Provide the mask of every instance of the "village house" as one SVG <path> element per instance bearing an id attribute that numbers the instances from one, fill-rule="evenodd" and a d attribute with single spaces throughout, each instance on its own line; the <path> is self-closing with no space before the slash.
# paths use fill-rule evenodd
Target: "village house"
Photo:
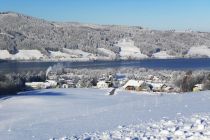
<path id="1" fill-rule="evenodd" d="M 57 79 L 57 75 L 48 75 L 47 79 L 48 78 L 50 80 L 56 80 Z"/>
<path id="2" fill-rule="evenodd" d="M 162 83 L 147 83 L 150 84 L 153 92 L 164 92 L 164 89 L 168 86 Z"/>
<path id="3" fill-rule="evenodd" d="M 138 80 L 130 80 L 122 87 L 126 90 L 130 90 L 141 91 L 150 91 L 151 90 L 149 85 L 145 82 L 141 80 L 136 81 Z"/>
<path id="4" fill-rule="evenodd" d="M 116 82 L 117 80 L 116 84 L 117 83 L 116 87 L 122 87 L 124 84 L 125 86 L 125 84 L 128 80 L 128 79 L 125 75 L 121 74 L 117 73 L 119 74 L 116 74 Z"/>
<path id="5" fill-rule="evenodd" d="M 52 80 L 56 80 L 58 77 L 56 73 L 50 71 L 50 72 L 46 74 L 47 79 Z"/>
<path id="6" fill-rule="evenodd" d="M 26 82 L 25 85 L 27 89 L 42 89 L 47 88 L 47 87 L 44 82 Z"/>
<path id="7" fill-rule="evenodd" d="M 56 88 L 58 83 L 54 80 L 46 80 L 45 84 L 46 83 L 50 83 L 49 84 L 51 88 Z"/>
<path id="8" fill-rule="evenodd" d="M 163 89 L 164 92 L 169 92 L 167 93 L 171 92 L 174 92 L 175 91 L 173 87 L 168 86 Z"/>
<path id="9" fill-rule="evenodd" d="M 68 84 L 64 84 L 60 87 L 63 88 L 69 88 Z"/>
<path id="10" fill-rule="evenodd" d="M 76 85 L 73 80 L 66 80 L 66 84 L 67 84 L 69 88 L 75 88 L 76 86 Z"/>
<path id="11" fill-rule="evenodd" d="M 76 84 L 76 88 L 84 88 L 84 82 L 81 80 L 79 80 Z"/>
<path id="12" fill-rule="evenodd" d="M 156 76 L 152 75 L 148 75 L 148 77 L 146 81 L 149 82 L 158 83 L 162 82 L 161 79 Z"/>
<path id="13" fill-rule="evenodd" d="M 194 92 L 196 92 L 204 90 L 204 88 L 203 84 L 196 84 L 195 86 L 194 84 L 193 91 Z"/>
<path id="14" fill-rule="evenodd" d="M 25 84 L 26 88 L 31 89 L 43 89 L 52 88 L 56 88 L 57 86 L 57 82 L 52 80 L 47 80 L 44 82 L 26 82 Z"/>
<path id="15" fill-rule="evenodd" d="M 108 83 L 105 81 L 99 81 L 97 84 L 97 88 L 108 88 L 109 87 L 109 83 Z"/>

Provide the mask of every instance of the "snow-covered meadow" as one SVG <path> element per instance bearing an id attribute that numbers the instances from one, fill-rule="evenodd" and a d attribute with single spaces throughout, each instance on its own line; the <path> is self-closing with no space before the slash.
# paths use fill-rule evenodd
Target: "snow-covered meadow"
<path id="1" fill-rule="evenodd" d="M 143 59 L 148 57 L 144 54 L 142 54 L 140 49 L 134 45 L 134 41 L 130 40 L 123 39 L 119 41 L 118 44 L 115 45 L 118 46 L 121 48 L 120 55 L 122 59 L 134 58 L 139 59 Z"/>
<path id="2" fill-rule="evenodd" d="M 196 47 L 191 47 L 190 50 L 189 50 L 187 55 L 191 57 L 195 56 L 199 56 L 197 57 L 202 56 L 210 57 L 210 48 L 207 46 L 198 46 Z"/>
<path id="3" fill-rule="evenodd" d="M 46 90 L 25 92 L 13 97 L 0 99 L 0 133 L 1 139 L 7 140 L 20 139 L 80 139 L 87 139 L 134 139 L 140 138 L 149 139 L 147 138 L 156 139 L 162 138 L 166 139 L 167 137 L 184 139 L 188 138 L 195 139 L 209 138 L 210 128 L 210 113 L 210 92 L 208 91 L 198 93 L 182 94 L 159 94 L 157 95 L 139 94 L 118 90 L 116 94 L 112 96 L 106 95 L 110 89 L 103 90 L 95 89 L 50 89 Z"/>
<path id="4" fill-rule="evenodd" d="M 18 53 L 13 55 L 14 54 L 10 54 L 7 50 L 0 50 L 0 59 L 4 59 L 17 60 L 29 60 L 36 59 L 40 59 L 46 57 L 38 50 L 19 50 L 19 52 Z"/>

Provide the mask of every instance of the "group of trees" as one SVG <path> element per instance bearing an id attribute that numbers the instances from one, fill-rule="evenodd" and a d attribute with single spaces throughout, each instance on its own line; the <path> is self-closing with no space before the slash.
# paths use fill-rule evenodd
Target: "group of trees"
<path id="1" fill-rule="evenodd" d="M 38 72 L 34 72 L 30 71 L 29 72 L 23 73 L 18 73 L 0 74 L 0 95 L 8 95 L 15 94 L 20 91 L 22 91 L 25 87 L 25 82 L 29 82 L 34 81 L 32 82 L 45 81 L 46 79 L 45 74 L 46 73 L 42 71 Z"/>
<path id="2" fill-rule="evenodd" d="M 191 71 L 187 71 L 184 75 L 180 76 L 180 78 L 175 81 L 175 85 L 180 88 L 181 91 L 184 92 L 188 92 L 193 91 L 194 86 L 197 84 L 203 84 L 203 89 L 206 90 L 210 90 L 210 73 L 208 72 L 194 73 Z"/>

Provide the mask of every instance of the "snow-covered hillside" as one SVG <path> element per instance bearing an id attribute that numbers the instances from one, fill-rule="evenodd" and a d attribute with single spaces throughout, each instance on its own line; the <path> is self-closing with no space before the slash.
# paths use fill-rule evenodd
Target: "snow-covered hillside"
<path id="1" fill-rule="evenodd" d="M 198 47 L 191 47 L 190 50 L 189 50 L 187 55 L 191 57 L 195 57 L 195 56 L 199 57 L 203 56 L 210 57 L 210 48 L 206 46 L 200 46 Z"/>
<path id="2" fill-rule="evenodd" d="M 14 54 L 10 54 L 7 50 L 0 50 L 0 59 L 4 59 L 17 60 L 27 60 L 38 59 L 42 59 L 46 57 L 47 56 L 45 56 L 38 50 L 19 50 L 19 52 L 13 55 Z"/>
<path id="3" fill-rule="evenodd" d="M 14 54 L 11 54 L 7 51 L 9 50 L 0 50 L 0 59 L 7 60 L 35 60 L 52 61 L 56 61 L 60 60 L 65 61 L 88 61 L 94 59 L 99 59 L 99 56 L 98 58 L 93 54 L 79 50 L 68 49 L 64 49 L 64 52 L 58 51 L 49 51 L 49 56 L 46 55 L 42 53 L 38 50 L 19 50 L 18 53 Z"/>
<path id="4" fill-rule="evenodd" d="M 48 21 L 27 15 L 11 12 L 0 12 L 0 50 L 7 50 L 14 53 L 18 50 L 26 50 L 30 49 L 35 50 L 40 50 L 43 54 L 47 54 L 50 51 L 54 50 L 58 51 L 59 50 L 62 52 L 63 49 L 76 49 L 87 52 L 100 57 L 99 59 L 104 59 L 104 54 L 109 51 L 113 51 L 117 57 L 116 59 L 120 59 L 120 54 L 122 57 L 122 59 L 132 59 L 132 57 L 135 59 L 142 59 L 146 57 L 149 57 L 158 50 L 166 51 L 168 52 L 177 58 L 187 57 L 186 53 L 190 50 L 190 48 L 198 45 L 210 46 L 210 32 L 185 31 L 181 31 L 169 30 L 163 31 L 145 28 L 138 26 L 105 25 L 90 24 L 86 24 L 75 22 L 54 22 Z M 100 54 L 101 50 L 105 53 Z M 97 48 L 102 48 L 104 49 L 99 49 Z M 197 57 L 193 55 L 192 57 Z M 80 59 L 85 59 L 84 57 Z M 74 60 L 75 58 L 71 58 Z M 118 45 L 119 47 L 115 46 Z"/>
<path id="5" fill-rule="evenodd" d="M 114 59 L 116 56 L 117 55 L 113 52 L 107 49 L 103 48 L 98 48 L 98 51 L 103 53 Z"/>
<path id="6" fill-rule="evenodd" d="M 71 136 L 81 137 L 86 136 L 90 137 L 99 136 L 104 136 L 111 139 L 118 136 L 120 139 L 140 137 L 140 135 L 146 136 L 151 134 L 151 136 L 157 136 L 156 132 L 164 138 L 173 132 L 170 131 L 176 131 L 176 134 L 181 137 L 186 135 L 184 129 L 189 129 L 186 131 L 189 135 L 198 136 L 205 136 L 209 134 L 209 120 L 210 96 L 209 91 L 189 94 L 148 95 L 144 94 L 140 95 L 133 93 L 122 91 L 117 91 L 118 94 L 111 96 L 106 95 L 109 90 L 87 89 L 48 89 L 50 90 L 32 91 L 26 92 L 14 97 L 2 99 L 0 101 L 0 135 L 2 140 L 21 139 L 36 139 L 65 138 L 74 139 Z M 155 127 L 160 124 L 160 126 L 156 129 Z M 202 114 L 198 116 L 193 116 L 197 114 Z"/>
<path id="7" fill-rule="evenodd" d="M 134 45 L 134 41 L 125 39 L 120 40 L 116 45 L 117 46 L 119 46 L 121 48 L 120 55 L 122 59 L 126 59 L 130 58 L 135 59 L 140 59 L 147 58 L 148 56 L 141 53 L 140 49 Z"/>

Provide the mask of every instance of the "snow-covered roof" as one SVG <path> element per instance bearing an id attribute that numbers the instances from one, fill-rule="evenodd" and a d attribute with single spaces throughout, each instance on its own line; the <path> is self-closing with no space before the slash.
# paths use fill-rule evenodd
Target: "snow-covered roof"
<path id="1" fill-rule="evenodd" d="M 102 84 L 108 84 L 104 81 L 99 81 L 97 84 L 97 85 Z"/>
<path id="2" fill-rule="evenodd" d="M 147 83 L 153 86 L 153 88 L 160 88 L 166 84 L 160 83 Z"/>
<path id="3" fill-rule="evenodd" d="M 203 84 L 198 84 L 194 85 L 194 87 L 202 88 L 203 86 Z"/>
<path id="4" fill-rule="evenodd" d="M 140 86 L 145 82 L 141 80 L 136 81 L 138 80 L 130 80 L 122 87 L 125 88 L 129 86 L 139 87 Z"/>

